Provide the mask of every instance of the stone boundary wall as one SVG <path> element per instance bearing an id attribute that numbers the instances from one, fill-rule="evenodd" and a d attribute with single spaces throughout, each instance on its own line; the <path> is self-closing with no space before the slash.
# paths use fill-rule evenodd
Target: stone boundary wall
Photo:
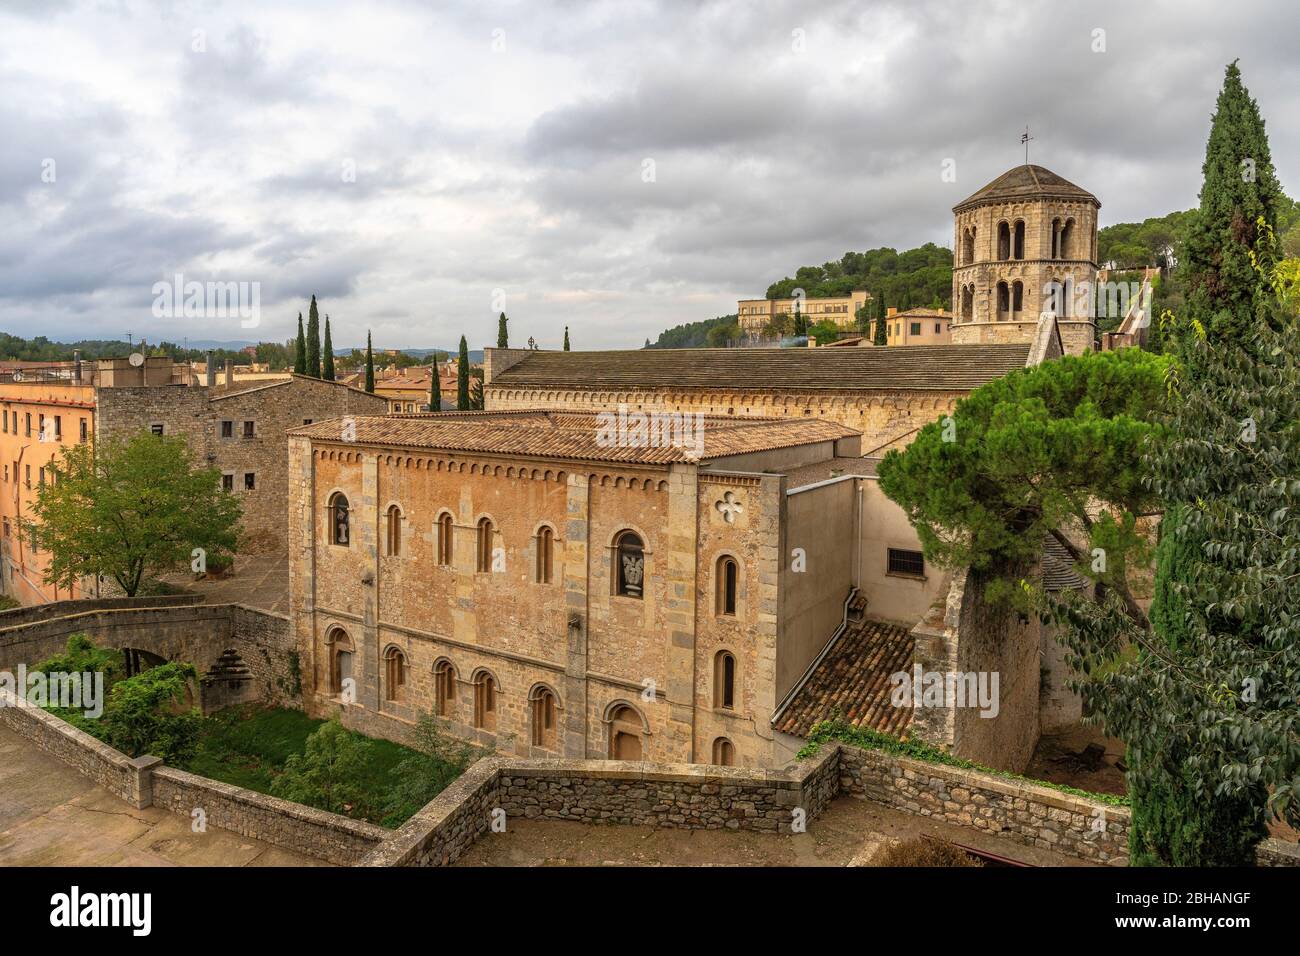
<path id="1" fill-rule="evenodd" d="M 204 594 L 180 594 L 145 597 L 123 597 L 68 600 L 0 611 L 0 629 L 45 621 L 85 611 L 164 607 L 186 607 L 204 602 Z"/>
<path id="2" fill-rule="evenodd" d="M 442 866 L 456 861 L 475 841 L 490 831 L 493 811 L 502 809 L 507 817 L 540 818 L 600 824 L 644 825 L 688 829 L 727 829 L 790 833 L 801 809 L 803 822 L 811 821 L 837 795 L 839 784 L 839 749 L 831 747 L 812 760 L 776 772 L 704 765 L 556 759 L 519 760 L 489 756 L 476 764 L 397 831 L 393 838 L 360 861 L 365 866 Z"/>
<path id="3" fill-rule="evenodd" d="M 920 815 L 1004 837 L 1025 845 L 1049 849 L 1093 862 L 1126 866 L 1130 813 L 1127 807 L 1112 805 L 1021 780 L 973 770 L 942 765 L 848 745 L 840 745 L 840 792 Z M 1104 832 L 1093 833 L 1094 820 L 1105 820 Z"/>
<path id="4" fill-rule="evenodd" d="M 202 810 L 207 824 L 338 865 L 354 864 L 358 859 L 391 836 L 393 831 L 374 825 L 164 766 L 151 770 L 153 805 L 192 819 L 194 809 Z"/>
<path id="5" fill-rule="evenodd" d="M 149 781 L 151 770 L 162 762 L 156 757 L 131 758 L 40 708 L 19 704 L 11 692 L 0 689 L 0 722 L 83 775 L 138 809 L 151 806 L 152 793 Z"/>

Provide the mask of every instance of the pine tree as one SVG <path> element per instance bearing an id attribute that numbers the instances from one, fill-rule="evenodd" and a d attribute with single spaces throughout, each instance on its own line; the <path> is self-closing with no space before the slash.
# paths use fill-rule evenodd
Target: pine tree
<path id="1" fill-rule="evenodd" d="M 299 312 L 298 319 L 297 336 L 295 344 L 294 365 L 294 374 L 305 375 L 307 366 L 306 345 L 303 324 L 302 314 Z"/>
<path id="2" fill-rule="evenodd" d="M 470 410 L 471 405 L 469 389 L 469 363 L 466 337 L 462 335 L 459 346 L 457 377 L 457 410 L 462 411 Z M 504 312 L 501 320 L 504 324 Z"/>
<path id="3" fill-rule="evenodd" d="M 436 355 L 430 365 L 430 380 L 429 411 L 441 411 L 441 401 L 440 382 Z"/>
<path id="4" fill-rule="evenodd" d="M 873 344 L 877 346 L 884 346 L 888 345 L 887 328 L 887 311 L 883 289 L 877 297 L 875 334 Z"/>
<path id="5" fill-rule="evenodd" d="M 570 347 L 569 332 L 567 325 L 564 330 L 563 351 L 570 351 Z"/>
<path id="6" fill-rule="evenodd" d="M 330 325 L 330 321 L 327 314 L 325 322 L 323 353 L 323 363 L 322 378 L 327 381 L 335 381 L 335 367 Z"/>
<path id="7" fill-rule="evenodd" d="M 1251 262 L 1251 253 L 1259 237 L 1257 222 L 1261 218 L 1270 229 L 1276 229 L 1281 190 L 1273 167 L 1265 125 L 1234 61 L 1227 66 L 1208 138 L 1199 208 L 1190 223 L 1182 266 L 1188 292 L 1188 318 L 1199 321 L 1212 340 L 1243 335 L 1269 303 L 1270 294 L 1259 281 Z"/>
<path id="8" fill-rule="evenodd" d="M 365 373 L 364 388 L 366 392 L 373 394 L 375 389 L 374 365 L 371 334 L 368 330 L 367 337 L 367 343 L 365 361 Z"/>
<path id="9" fill-rule="evenodd" d="M 497 348 L 508 348 L 508 321 L 505 313 L 501 312 L 499 319 L 497 343 Z"/>
<path id="10" fill-rule="evenodd" d="M 306 374 L 312 377 L 320 378 L 320 356 L 321 350 L 319 316 L 316 299 L 313 294 L 310 305 L 308 324 L 306 334 Z"/>

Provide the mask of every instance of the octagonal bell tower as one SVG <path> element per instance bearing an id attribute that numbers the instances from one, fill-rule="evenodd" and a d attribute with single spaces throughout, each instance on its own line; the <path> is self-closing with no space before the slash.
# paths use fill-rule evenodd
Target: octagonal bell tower
<path id="1" fill-rule="evenodd" d="M 1094 295 L 1097 266 L 1097 212 L 1101 205 L 1094 195 L 1040 166 L 1025 164 L 1008 171 L 954 207 L 953 344 L 1032 342 L 1042 312 L 1054 312 L 1067 355 L 1092 350 L 1096 334 Z"/>

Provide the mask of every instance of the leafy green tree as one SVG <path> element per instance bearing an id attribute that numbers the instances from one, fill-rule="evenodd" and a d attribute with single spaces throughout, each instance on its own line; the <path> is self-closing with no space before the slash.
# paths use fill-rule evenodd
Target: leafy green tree
<path id="1" fill-rule="evenodd" d="M 1162 404 L 1167 359 L 1136 349 L 1071 356 L 1016 371 L 978 388 L 958 403 L 952 415 L 924 426 L 906 450 L 888 452 L 879 467 L 881 489 L 904 509 L 920 537 L 926 557 L 943 567 L 1001 570 L 1027 567 L 1039 561 L 1044 539 L 1050 535 L 1071 555 L 1078 570 L 1117 594 L 1133 618 L 1144 621 L 1126 574 L 1132 562 L 1149 559 L 1150 548 L 1136 521 L 1159 507 L 1155 494 L 1143 484 L 1140 461 L 1146 442 L 1159 436 L 1153 417 Z M 1002 597 L 1014 589 L 1001 580 Z M 1104 562 L 1098 562 L 1096 549 L 1104 549 Z"/>
<path id="2" fill-rule="evenodd" d="M 325 321 L 323 364 L 322 378 L 327 381 L 335 381 L 335 363 L 329 318 L 327 314 Z"/>
<path id="3" fill-rule="evenodd" d="M 374 363 L 371 334 L 368 330 L 367 337 L 367 344 L 365 356 L 365 371 L 364 388 L 366 392 L 373 394 L 375 390 Z"/>
<path id="4" fill-rule="evenodd" d="M 372 745 L 362 737 L 344 728 L 336 717 L 322 725 L 307 738 L 303 754 L 290 755 L 285 763 L 283 773 L 272 781 L 272 794 L 281 798 L 334 813 L 351 813 L 365 817 L 368 808 L 364 807 L 366 788 L 361 784 L 371 761 Z"/>
<path id="5" fill-rule="evenodd" d="M 83 632 L 69 636 L 64 652 L 30 666 L 33 672 L 53 673 L 103 673 L 105 686 L 109 688 L 124 676 L 122 651 L 99 648 Z"/>
<path id="6" fill-rule="evenodd" d="M 208 561 L 233 555 L 237 547 L 240 506 L 235 496 L 222 490 L 218 469 L 194 467 L 184 438 L 140 433 L 127 438 L 111 438 L 95 444 L 66 445 L 51 467 L 54 479 L 42 487 L 31 509 L 35 520 L 23 526 L 38 533 L 42 548 L 50 552 L 45 581 L 66 588 L 85 576 L 102 575 L 113 579 L 129 597 L 135 595 L 143 583 L 162 574 L 191 567 L 196 548 L 204 552 Z"/>
<path id="7" fill-rule="evenodd" d="M 466 337 L 462 335 L 459 345 L 457 372 L 457 409 L 461 411 L 470 410 L 471 406 L 469 387 L 469 363 Z"/>
<path id="8" fill-rule="evenodd" d="M 564 330 L 563 351 L 570 351 L 569 331 L 567 325 Z"/>
<path id="9" fill-rule="evenodd" d="M 1269 143 L 1258 107 L 1243 84 L 1235 61 L 1227 66 L 1212 122 L 1203 167 L 1204 176 L 1199 209 L 1190 224 L 1187 237 L 1185 270 L 1189 293 L 1188 318 L 1198 321 L 1213 341 L 1222 338 L 1237 338 L 1247 333 L 1259 316 L 1267 315 L 1274 303 L 1267 287 L 1259 281 L 1250 257 L 1260 234 L 1256 222 L 1260 220 L 1271 229 L 1276 229 L 1279 208 L 1284 200 L 1272 163 Z"/>
<path id="10" fill-rule="evenodd" d="M 299 312 L 298 319 L 297 337 L 295 342 L 294 363 L 294 373 L 301 375 L 305 375 L 307 371 L 307 355 L 306 342 L 303 324 L 302 314 Z"/>
<path id="11" fill-rule="evenodd" d="M 508 321 L 505 313 L 501 312 L 499 318 L 497 344 L 497 348 L 508 348 Z"/>
<path id="12" fill-rule="evenodd" d="M 655 343 L 646 340 L 646 348 L 693 348 L 710 347 L 708 337 L 713 328 L 723 325 L 736 325 L 738 317 L 736 313 L 691 323 L 676 326 L 661 333 Z"/>
<path id="13" fill-rule="evenodd" d="M 876 297 L 876 323 L 873 344 L 877 346 L 886 346 L 888 342 L 887 311 L 885 295 L 882 290 Z"/>
<path id="14" fill-rule="evenodd" d="M 318 307 L 314 294 L 310 302 L 308 323 L 306 335 L 306 374 L 312 377 L 321 378 L 321 343 Z"/>
<path id="15" fill-rule="evenodd" d="M 116 682 L 109 693 L 97 736 L 113 747 L 133 757 L 147 755 L 158 756 L 171 765 L 182 764 L 194 754 L 202 727 L 202 716 L 191 706 L 185 706 L 192 699 L 197 673 L 192 663 L 169 662 Z"/>
<path id="16" fill-rule="evenodd" d="M 706 345 L 711 348 L 724 348 L 734 346 L 740 339 L 741 335 L 739 326 L 735 322 L 713 325 L 708 331 L 706 337 Z"/>
<path id="17" fill-rule="evenodd" d="M 839 336 L 839 328 L 833 320 L 825 319 L 812 326 L 808 334 L 816 341 L 819 346 L 835 342 Z"/>
<path id="18" fill-rule="evenodd" d="M 410 735 L 409 748 L 416 752 L 393 766 L 388 802 L 385 808 L 384 824 L 390 826 L 400 825 L 435 797 L 468 768 L 475 756 L 474 748 L 446 731 L 441 720 L 431 714 L 423 714 Z"/>

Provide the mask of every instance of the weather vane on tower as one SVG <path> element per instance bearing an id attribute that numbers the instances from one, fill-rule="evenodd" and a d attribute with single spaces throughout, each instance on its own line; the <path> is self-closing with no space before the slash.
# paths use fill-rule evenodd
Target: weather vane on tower
<path id="1" fill-rule="evenodd" d="M 1025 165 L 1028 165 L 1029 151 L 1029 141 L 1034 138 L 1029 135 L 1029 127 L 1027 124 L 1020 138 L 1020 142 L 1025 146 Z"/>

